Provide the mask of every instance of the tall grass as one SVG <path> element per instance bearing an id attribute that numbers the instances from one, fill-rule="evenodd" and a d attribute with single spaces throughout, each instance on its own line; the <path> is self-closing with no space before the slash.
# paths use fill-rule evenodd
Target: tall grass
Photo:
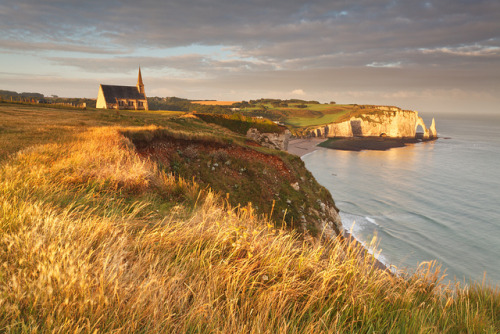
<path id="1" fill-rule="evenodd" d="M 120 131 L 121 133 L 134 142 L 141 142 L 148 143 L 154 140 L 168 139 L 172 139 L 196 142 L 206 142 L 213 143 L 225 146 L 232 144 L 233 140 L 220 134 L 218 135 L 210 134 L 202 132 L 198 132 L 178 130 L 173 130 L 169 128 L 152 125 L 151 126 L 138 128 L 126 128 Z"/>
<path id="2" fill-rule="evenodd" d="M 68 143 L 50 143 L 29 148 L 18 153 L 0 168 L 0 332 L 86 332 L 243 333 L 323 333 L 351 332 L 368 333 L 422 333 L 499 332 L 500 292 L 486 285 L 445 286 L 440 283 L 441 275 L 433 263 L 423 264 L 416 273 L 398 276 L 376 269 L 370 257 L 360 255 L 361 249 L 344 239 L 321 240 L 299 235 L 289 230 L 275 229 L 273 224 L 258 217 L 250 206 L 234 210 L 208 189 L 200 190 L 196 183 L 173 177 L 158 170 L 154 164 L 139 158 L 122 128 L 108 127 L 84 131 Z"/>

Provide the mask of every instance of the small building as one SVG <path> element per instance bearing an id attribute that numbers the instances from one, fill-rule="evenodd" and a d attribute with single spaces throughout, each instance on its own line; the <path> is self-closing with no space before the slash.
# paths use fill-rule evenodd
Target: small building
<path id="1" fill-rule="evenodd" d="M 122 109 L 145 110 L 149 110 L 140 68 L 139 69 L 137 86 L 132 86 L 100 85 L 96 104 L 96 108 L 109 109 Z"/>

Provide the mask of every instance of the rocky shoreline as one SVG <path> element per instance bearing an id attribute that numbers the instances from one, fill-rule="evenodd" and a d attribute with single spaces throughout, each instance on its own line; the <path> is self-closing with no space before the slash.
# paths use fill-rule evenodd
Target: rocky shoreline
<path id="1" fill-rule="evenodd" d="M 348 138 L 331 138 L 319 144 L 318 146 L 332 149 L 352 151 L 370 150 L 383 151 L 393 148 L 404 147 L 411 144 L 414 144 L 426 141 L 434 140 L 436 139 L 427 139 L 427 140 L 415 138 L 398 138 L 376 137 L 352 137 Z"/>

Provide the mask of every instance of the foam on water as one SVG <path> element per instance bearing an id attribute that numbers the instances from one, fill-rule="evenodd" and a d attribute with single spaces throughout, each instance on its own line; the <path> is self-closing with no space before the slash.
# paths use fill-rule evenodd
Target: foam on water
<path id="1" fill-rule="evenodd" d="M 374 255 L 374 257 L 387 267 L 389 268 L 391 264 L 389 260 L 383 255 L 375 242 L 375 248 L 370 247 L 371 242 L 373 238 L 368 240 L 364 236 L 367 231 L 369 233 L 375 231 L 372 237 L 376 237 L 377 231 L 373 230 L 373 226 L 379 226 L 375 222 L 375 220 L 369 217 L 365 217 L 347 213 L 345 212 L 339 212 L 344 226 L 345 231 L 351 235 L 361 244 L 367 249 L 370 254 Z"/>
<path id="2" fill-rule="evenodd" d="M 300 158 L 302 159 L 307 156 L 312 154 L 318 150 L 315 150 L 309 153 L 307 153 Z"/>

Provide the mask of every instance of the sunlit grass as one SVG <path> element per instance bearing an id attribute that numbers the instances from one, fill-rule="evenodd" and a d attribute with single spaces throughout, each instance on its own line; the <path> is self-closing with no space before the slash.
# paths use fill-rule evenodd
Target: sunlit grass
<path id="1" fill-rule="evenodd" d="M 371 257 L 361 255 L 362 250 L 344 239 L 322 240 L 275 228 L 273 224 L 259 217 L 251 207 L 232 208 L 209 189 L 202 189 L 194 182 L 165 174 L 153 163 L 140 158 L 126 133 L 132 134 L 130 127 L 87 127 L 64 134 L 65 140 L 49 140 L 20 149 L 9 156 L 0 167 L 0 332 L 58 332 L 267 333 L 332 333 L 345 332 L 368 333 L 496 333 L 500 331 L 500 292 L 484 284 L 446 286 L 441 283 L 442 275 L 433 263 L 423 263 L 416 273 L 397 276 L 375 268 Z M 136 128 L 134 133 L 149 132 L 181 136 L 182 132 L 151 127 Z"/>
<path id="2" fill-rule="evenodd" d="M 324 114 L 319 117 L 293 117 L 287 120 L 285 123 L 294 126 L 301 127 L 319 125 L 331 123 L 335 122 L 344 114 L 340 112 L 339 113 L 329 114 Z"/>

